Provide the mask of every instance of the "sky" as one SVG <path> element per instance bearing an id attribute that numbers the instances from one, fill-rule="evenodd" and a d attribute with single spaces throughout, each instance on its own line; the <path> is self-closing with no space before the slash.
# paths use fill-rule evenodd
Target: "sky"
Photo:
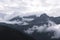
<path id="1" fill-rule="evenodd" d="M 60 16 L 59 13 L 60 15 L 60 0 L 0 0 L 0 13 L 5 14 L 7 14 L 9 16 L 14 14 L 15 15 L 19 14 L 18 15 L 20 14 L 21 15 L 34 14 L 40 14 L 45 13 L 49 15 L 50 16 L 56 16 L 54 17 L 59 16 Z"/>

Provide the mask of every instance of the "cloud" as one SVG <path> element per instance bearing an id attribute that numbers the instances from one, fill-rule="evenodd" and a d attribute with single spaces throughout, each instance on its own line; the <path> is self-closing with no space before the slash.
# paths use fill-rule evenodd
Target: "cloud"
<path id="1" fill-rule="evenodd" d="M 23 18 L 23 21 L 29 21 L 27 22 L 34 20 L 34 18 Z"/>
<path id="2" fill-rule="evenodd" d="M 42 11 L 44 14 L 44 12 L 51 16 L 56 16 L 60 16 L 59 13 L 60 13 L 59 9 L 60 11 L 60 0 L 52 0 L 54 1 L 50 0 L 0 0 L 0 12 L 2 12 L 9 15 L 15 14 L 15 12 L 16 12 L 22 15 L 23 13 L 23 15 L 28 14 L 39 14 L 37 12 L 40 12 L 40 15 Z M 31 12 L 35 12 L 37 13 L 29 13 Z M 55 14 L 54 15 L 54 13 L 55 13 Z M 57 14 L 58 15 L 56 15 L 56 14 Z"/>
<path id="3" fill-rule="evenodd" d="M 22 25 L 28 25 L 30 23 L 25 22 L 24 21 Z"/>
<path id="4" fill-rule="evenodd" d="M 54 31 L 54 36 L 51 37 L 54 38 L 60 38 L 60 24 L 58 25 L 52 26 L 48 28 L 47 27 L 47 31 Z"/>
<path id="5" fill-rule="evenodd" d="M 1 19 L 0 22 L 1 23 L 11 24 L 15 24 L 22 25 L 22 21 L 5 21 Z"/>
<path id="6" fill-rule="evenodd" d="M 41 33 L 44 32 L 50 32 L 54 31 L 54 35 L 50 38 L 60 38 L 60 24 L 55 24 L 55 23 L 51 21 L 47 21 L 50 23 L 47 25 L 44 24 L 43 26 L 36 26 L 36 25 L 31 28 L 29 28 L 26 30 L 23 31 L 26 33 L 31 34 L 36 31 Z"/>

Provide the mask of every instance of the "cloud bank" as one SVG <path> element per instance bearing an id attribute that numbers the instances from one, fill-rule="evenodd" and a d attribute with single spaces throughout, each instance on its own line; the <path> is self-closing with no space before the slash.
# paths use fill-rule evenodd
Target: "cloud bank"
<path id="1" fill-rule="evenodd" d="M 31 34 L 36 31 L 41 33 L 44 32 L 50 32 L 54 31 L 54 35 L 50 38 L 60 38 L 60 24 L 56 24 L 53 22 L 49 20 L 48 23 L 49 21 L 48 25 L 44 24 L 43 26 L 37 26 L 35 25 L 31 28 L 26 29 L 28 30 L 24 30 L 25 33 Z"/>
<path id="2" fill-rule="evenodd" d="M 0 0 L 0 13 L 7 14 L 7 16 L 11 16 L 13 14 L 17 15 L 18 14 L 23 15 L 30 14 L 40 14 L 45 13 L 51 16 L 60 16 L 59 14 L 60 12 L 60 0 Z M 36 12 L 37 13 L 35 13 L 35 12 Z"/>

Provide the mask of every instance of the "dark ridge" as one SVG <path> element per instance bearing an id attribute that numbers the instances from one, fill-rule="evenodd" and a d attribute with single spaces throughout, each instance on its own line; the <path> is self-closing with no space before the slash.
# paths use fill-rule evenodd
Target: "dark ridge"
<path id="1" fill-rule="evenodd" d="M 48 22 L 47 22 L 49 18 L 49 16 L 45 14 L 40 15 L 42 16 L 36 18 L 32 21 L 29 23 L 32 25 L 39 25 L 48 24 Z"/>
<path id="2" fill-rule="evenodd" d="M 0 25 L 0 40 L 36 40 L 34 38 L 24 33 L 19 31 L 12 28 L 10 28 L 6 25 L 7 26 L 3 25 Z M 13 27 L 13 26 L 12 25 L 12 27 Z"/>
<path id="3" fill-rule="evenodd" d="M 56 24 L 60 24 L 60 17 L 51 17 L 44 13 L 43 15 L 42 13 L 40 17 L 33 18 L 35 19 L 28 23 L 31 25 L 39 25 L 48 24 L 48 20 L 55 22 Z"/>
<path id="4" fill-rule="evenodd" d="M 41 15 L 40 18 L 49 18 L 49 16 L 48 15 L 44 13 L 44 14 Z"/>
<path id="5" fill-rule="evenodd" d="M 55 22 L 56 24 L 60 24 L 60 17 L 51 17 L 45 14 L 42 14 L 40 17 L 37 17 L 33 15 L 33 16 L 28 16 L 23 18 L 34 18 L 34 20 L 30 22 L 29 22 L 29 25 L 19 25 L 18 27 L 17 24 L 14 25 L 10 25 L 11 24 L 7 25 L 7 24 L 4 24 L 2 23 L 2 24 L 0 24 L 1 27 L 5 27 L 0 29 L 4 29 L 3 33 L 2 31 L 0 31 L 1 33 L 0 34 L 1 36 L 0 36 L 0 38 L 3 38 L 3 36 L 4 36 L 4 39 L 7 34 L 6 40 L 7 38 L 10 38 L 8 40 L 10 39 L 10 40 L 35 40 L 36 39 L 36 40 L 60 40 L 60 38 L 59 39 L 51 39 L 51 36 L 53 36 L 53 32 L 49 32 L 47 33 L 48 32 L 38 33 L 38 32 L 34 32 L 34 33 L 32 33 L 32 35 L 30 36 L 30 35 L 24 33 L 24 34 L 22 30 L 27 30 L 28 28 L 32 28 L 34 25 L 37 25 L 40 26 L 45 24 L 47 25 L 48 24 L 48 20 L 54 21 L 53 22 Z M 13 20 L 20 20 L 20 17 L 15 17 L 15 18 L 13 18 Z M 14 27 L 16 27 L 15 30 Z M 7 28 L 7 27 L 9 27 Z M 12 30 L 14 30 L 12 31 Z M 1 34 L 3 34 L 1 35 Z M 13 35 L 11 36 L 11 35 Z M 4 29 L 5 28 L 5 29 Z M 19 31 L 20 30 L 20 31 Z M 3 35 L 3 36 L 2 36 Z M 4 35 L 5 35 L 5 36 Z"/>
<path id="6" fill-rule="evenodd" d="M 12 21 L 17 20 L 22 21 L 22 18 L 18 16 L 16 17 L 15 17 L 9 20 L 10 21 Z"/>
<path id="7" fill-rule="evenodd" d="M 25 16 L 22 18 L 36 18 L 36 15 L 31 15 L 29 16 Z"/>
<path id="8" fill-rule="evenodd" d="M 50 20 L 56 23 L 56 24 L 60 24 L 60 17 L 50 17 Z"/>

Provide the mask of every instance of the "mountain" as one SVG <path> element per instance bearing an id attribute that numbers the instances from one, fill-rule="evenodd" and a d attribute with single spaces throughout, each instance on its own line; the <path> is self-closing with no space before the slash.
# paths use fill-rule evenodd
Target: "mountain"
<path id="1" fill-rule="evenodd" d="M 36 17 L 33 21 L 30 22 L 31 25 L 39 25 L 48 24 L 48 20 L 50 20 L 56 23 L 56 24 L 60 24 L 60 17 L 51 17 L 46 14 L 42 14 L 40 17 Z"/>
<path id="2" fill-rule="evenodd" d="M 5 23 L 0 23 L 0 40 L 5 40 L 3 39 L 10 40 L 36 40 L 31 36 L 30 36 L 27 34 L 26 34 L 20 30 L 18 30 L 18 25 L 7 24 Z"/>
<path id="3" fill-rule="evenodd" d="M 60 24 L 60 17 L 51 17 L 46 14 L 43 14 L 39 17 L 34 18 L 34 21 L 33 19 L 30 23 L 29 21 L 29 26 L 26 26 L 30 28 L 28 29 L 32 31 L 30 32 L 33 32 L 31 35 L 38 40 L 60 40 L 60 38 L 56 39 L 52 38 L 54 39 L 50 38 L 52 37 L 54 32 L 50 31 L 52 32 L 41 32 L 43 33 L 36 32 L 36 29 L 34 32 L 31 30 L 34 30 L 33 26 L 35 25 L 36 26 L 41 26 L 45 24 L 46 25 L 50 24 L 49 23 L 49 21 L 51 21 L 55 23 L 56 25 Z M 53 23 L 53 25 L 54 25 L 54 24 Z M 36 28 L 36 27 L 35 26 L 35 28 Z M 30 29 L 31 28 L 33 29 Z"/>
<path id="4" fill-rule="evenodd" d="M 49 18 L 49 16 L 48 15 L 44 13 L 45 14 L 43 14 L 39 17 L 44 19 L 45 18 Z"/>
<path id="5" fill-rule="evenodd" d="M 60 17 L 50 17 L 50 20 L 56 23 L 56 24 L 60 24 Z"/>
<path id="6" fill-rule="evenodd" d="M 23 18 L 36 18 L 36 15 L 31 15 L 29 16 L 23 16 Z"/>
<path id="7" fill-rule="evenodd" d="M 47 22 L 49 18 L 49 16 L 45 14 L 43 14 L 39 17 L 36 17 L 32 22 L 31 20 L 30 24 L 35 25 L 39 25 L 48 24 L 48 22 Z"/>
<path id="8" fill-rule="evenodd" d="M 30 25 L 38 25 L 47 24 L 47 22 L 49 18 L 50 17 L 45 14 L 43 14 L 39 17 L 36 16 L 36 15 L 24 16 L 22 18 L 18 16 L 11 19 L 8 21 L 15 21 L 13 20 L 18 21 L 16 20 L 21 21 L 28 23 L 30 24 L 28 25 L 32 24 Z"/>
<path id="9" fill-rule="evenodd" d="M 57 24 L 60 24 L 60 17 L 51 17 L 44 13 L 44 14 L 42 14 L 38 17 L 34 15 L 31 15 L 31 16 L 24 16 L 24 17 L 20 17 L 20 16 L 15 17 L 11 19 L 9 21 L 16 21 L 19 22 L 20 21 L 24 22 L 21 25 L 18 25 L 18 24 L 7 24 L 7 23 L 0 23 L 0 26 L 4 26 L 4 27 L 12 28 L 12 29 L 18 30 L 19 32 L 22 32 L 25 34 L 24 30 L 30 29 L 29 30 L 33 30 L 29 28 L 32 28 L 35 25 L 35 26 L 41 26 L 45 24 L 45 25 L 48 25 L 49 24 L 49 20 Z M 36 39 L 36 40 L 60 40 L 60 38 L 59 39 L 51 39 L 51 36 L 53 35 L 53 32 L 51 31 L 51 32 L 42 32 L 42 33 L 36 32 L 36 30 L 32 34 L 29 34 L 29 36 L 32 36 L 34 38 L 33 40 Z M 28 25 L 22 25 L 25 22 L 28 23 Z M 31 19 L 32 18 L 33 20 L 30 21 L 28 19 Z M 18 20 L 18 21 L 17 20 Z M 36 28 L 36 27 L 35 28 Z M 34 29 L 34 28 L 33 28 Z M 28 35 L 28 34 L 27 34 Z"/>
<path id="10" fill-rule="evenodd" d="M 53 32 L 42 32 L 43 33 L 35 32 L 31 34 L 26 34 L 26 33 L 25 34 L 23 30 L 27 28 L 28 30 L 29 26 L 31 26 L 31 25 L 17 25 L 17 24 L 6 24 L 6 23 L 0 23 L 0 38 L 2 40 L 6 39 L 6 40 L 60 40 L 60 39 L 51 39 L 51 37 L 53 35 Z M 28 28 L 27 27 L 28 27 Z M 3 38 L 3 39 L 2 39 Z"/>
<path id="11" fill-rule="evenodd" d="M 40 17 L 35 16 L 37 15 L 24 16 L 23 17 L 17 16 L 9 20 L 10 21 L 12 21 L 21 22 L 21 26 L 23 24 L 28 25 L 32 25 L 30 26 L 36 25 L 40 26 L 45 24 L 48 25 L 48 22 L 49 20 L 52 21 L 57 24 L 60 24 L 60 17 L 51 17 L 44 13 L 45 14 L 41 14 Z"/>
<path id="12" fill-rule="evenodd" d="M 21 26 L 23 23 L 23 25 L 27 25 L 30 21 L 35 20 L 33 19 L 37 16 L 33 15 L 34 16 L 25 16 L 23 17 L 17 16 L 7 21 L 12 21 L 10 22 L 14 21 L 17 22 L 21 22 Z"/>
<path id="13" fill-rule="evenodd" d="M 15 17 L 9 20 L 10 21 L 16 21 L 14 20 L 22 21 L 22 18 L 20 16 L 16 16 L 18 17 Z"/>

